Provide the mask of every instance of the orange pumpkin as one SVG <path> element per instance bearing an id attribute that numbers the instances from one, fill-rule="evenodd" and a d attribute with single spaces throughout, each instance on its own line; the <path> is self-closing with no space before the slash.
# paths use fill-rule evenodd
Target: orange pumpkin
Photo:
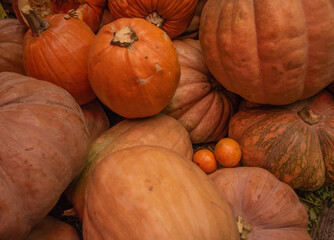
<path id="1" fill-rule="evenodd" d="M 87 103 L 94 99 L 95 95 L 92 90 L 89 83 L 87 69 L 89 52 L 94 39 L 95 35 L 87 25 L 83 21 L 73 18 L 65 19 L 64 14 L 56 14 L 46 18 L 45 20 L 40 19 L 31 8 L 27 4 L 26 18 L 28 18 L 31 29 L 26 32 L 24 40 L 24 65 L 27 75 L 41 80 L 45 80 L 53 83 L 63 88 L 69 92 L 80 105 Z"/>
<path id="2" fill-rule="evenodd" d="M 178 36 L 183 33 L 191 22 L 193 17 L 195 13 L 198 0 L 166 0 L 162 1 L 144 0 L 108 0 L 108 7 L 112 16 L 116 19 L 123 18 L 143 18 L 149 21 L 155 25 L 159 27 L 166 32 L 168 36 L 172 39 Z"/>
<path id="3" fill-rule="evenodd" d="M 91 48 L 88 68 L 89 80 L 96 95 L 108 108 L 120 115 L 127 118 L 132 118 L 147 117 L 156 114 L 168 105 L 174 94 L 180 79 L 180 66 L 178 60 L 177 53 L 172 42 L 165 32 L 143 19 L 137 18 L 123 18 L 115 21 L 104 26 L 99 32 Z"/>

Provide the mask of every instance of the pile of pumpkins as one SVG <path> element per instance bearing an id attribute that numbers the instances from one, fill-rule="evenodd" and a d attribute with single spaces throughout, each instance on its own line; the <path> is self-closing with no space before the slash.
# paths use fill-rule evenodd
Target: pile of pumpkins
<path id="1" fill-rule="evenodd" d="M 0 19 L 0 240 L 76 239 L 95 240 L 119 239 L 228 240 L 246 239 L 253 240 L 311 240 L 307 231 L 308 213 L 293 189 L 312 191 L 334 183 L 334 40 L 334 26 L 333 1 L 327 0 L 264 1 L 208 0 L 86 0 L 60 1 L 38 0 L 11 0 L 17 19 Z M 193 161 L 194 145 L 216 142 L 225 137 L 232 138 L 240 144 L 242 155 L 240 165 L 206 174 Z M 48 215 L 62 195 L 67 197 L 82 225 L 80 234 L 69 225 Z"/>

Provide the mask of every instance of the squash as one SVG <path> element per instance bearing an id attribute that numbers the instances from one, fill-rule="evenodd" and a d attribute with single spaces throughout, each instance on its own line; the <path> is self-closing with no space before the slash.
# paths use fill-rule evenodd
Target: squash
<path id="1" fill-rule="evenodd" d="M 6 71 L 10 72 L 14 72 L 22 74 L 25 74 L 23 63 L 23 47 L 24 35 L 26 30 L 22 24 L 16 19 L 0 19 L 0 72 L 4 72 Z"/>
<path id="2" fill-rule="evenodd" d="M 227 89 L 250 101 L 262 104 L 283 105 L 313 96 L 332 82 L 334 77 L 334 23 L 333 0 L 327 0 L 318 1 L 310 0 L 280 1 L 276 0 L 249 1 L 223 0 L 208 0 L 202 11 L 199 37 L 207 66 L 215 78 Z"/>
<path id="3" fill-rule="evenodd" d="M 0 219 L 0 239 L 13 240 L 20 240 L 27 236 L 33 226 L 43 219 L 56 204 L 59 198 L 68 185 L 82 171 L 89 146 L 89 134 L 82 111 L 71 95 L 63 89 L 46 81 L 42 81 L 16 73 L 2 72 L 0 76 L 0 130 L 1 134 L 0 141 L 0 165 L 0 206 L 1 210 Z"/>
<path id="4" fill-rule="evenodd" d="M 240 110 L 232 118 L 229 125 L 229 131 L 228 136 L 234 139 L 240 144 L 242 152 L 241 164 L 245 166 L 260 167 L 267 169 L 279 179 L 288 184 L 293 188 L 308 190 L 314 190 L 319 188 L 324 184 L 334 184 L 334 97 L 324 90 L 314 96 L 289 105 L 277 106 L 265 106 L 244 101 L 240 106 Z"/>
<path id="5" fill-rule="evenodd" d="M 143 19 L 137 18 L 123 18 L 114 21 L 106 25 L 99 31 L 91 48 L 89 58 L 88 73 L 90 84 L 96 95 L 106 106 L 116 113 L 126 118 L 139 118 L 152 116 L 160 112 L 163 108 L 167 106 L 175 93 L 180 77 L 180 66 L 178 60 L 177 53 L 173 44 L 165 32 Z"/>
<path id="6" fill-rule="evenodd" d="M 77 14 L 79 19 L 84 21 L 91 29 L 93 32 L 97 31 L 102 17 L 103 11 L 106 6 L 106 0 L 12 0 L 13 9 L 18 20 L 27 27 L 29 27 L 27 20 L 21 11 L 25 5 L 30 4 L 32 8 L 36 11 L 41 18 L 45 18 L 52 15 L 59 13 L 67 13 L 71 10 L 75 10 Z"/>
<path id="7" fill-rule="evenodd" d="M 242 240 L 311 240 L 311 236 L 307 233 L 308 219 L 308 214 L 305 208 L 292 188 L 288 185 L 280 181 L 265 169 L 254 167 L 239 167 L 235 168 L 226 168 L 220 169 L 208 176 L 213 180 L 229 204 L 237 221 L 240 235 Z"/>
<path id="8" fill-rule="evenodd" d="M 143 240 L 162 239 L 182 240 L 187 239 L 210 239 L 235 240 L 239 239 L 236 222 L 229 206 L 209 177 L 196 165 L 172 150 L 159 146 L 139 145 L 110 153 L 96 166 L 90 175 L 85 194 L 85 205 L 83 219 L 83 238 L 89 240 L 118 239 L 139 239 Z"/>
<path id="9" fill-rule="evenodd" d="M 199 40 L 187 39 L 182 40 L 174 40 L 173 43 L 176 48 L 181 68 L 181 73 L 180 82 L 172 99 L 168 105 L 162 112 L 176 118 L 188 131 L 193 143 L 204 143 L 217 141 L 226 136 L 228 123 L 231 117 L 237 110 L 240 99 L 239 97 L 223 88 L 212 76 L 206 66 L 204 60 Z"/>
<path id="10" fill-rule="evenodd" d="M 172 39 L 178 36 L 183 33 L 191 22 L 196 10 L 198 0 L 166 0 L 162 1 L 144 0 L 126 0 L 122 1 L 118 0 L 108 0 L 108 7 L 112 16 L 114 19 L 125 18 L 143 18 L 160 28 L 167 33 L 168 36 Z"/>
<path id="11" fill-rule="evenodd" d="M 87 183 L 94 168 L 108 155 L 113 152 L 139 145 L 148 145 L 161 146 L 172 150 L 183 156 L 190 161 L 192 161 L 193 149 L 188 133 L 180 123 L 175 119 L 164 114 L 160 113 L 152 117 L 141 119 L 127 119 L 123 120 L 106 131 L 95 140 L 92 145 L 86 161 L 85 167 L 80 176 L 70 186 L 66 194 L 69 200 L 73 205 L 78 217 L 82 220 L 83 211 L 85 204 L 83 196 L 84 196 Z"/>
<path id="12" fill-rule="evenodd" d="M 50 216 L 46 216 L 44 219 L 35 226 L 34 227 L 25 240 L 60 240 L 58 239 L 65 240 L 80 240 L 80 237 L 77 231 L 70 225 L 69 224 L 57 219 L 57 218 Z"/>
<path id="13" fill-rule="evenodd" d="M 90 48 L 95 38 L 95 34 L 91 30 L 84 22 L 73 17 L 68 18 L 63 14 L 56 14 L 41 20 L 33 9 L 28 5 L 23 10 L 31 28 L 26 32 L 24 40 L 24 65 L 27 75 L 42 80 L 49 81 L 63 88 L 73 95 L 73 96 L 80 105 L 86 104 L 96 97 L 89 84 L 87 67 Z"/>

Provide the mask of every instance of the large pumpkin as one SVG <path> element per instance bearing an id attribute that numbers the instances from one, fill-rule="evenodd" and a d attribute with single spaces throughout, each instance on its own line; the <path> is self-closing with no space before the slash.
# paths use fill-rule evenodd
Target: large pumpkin
<path id="1" fill-rule="evenodd" d="M 253 167 L 240 167 L 236 168 L 228 168 L 220 169 L 210 175 L 210 177 L 215 183 L 231 207 L 238 224 L 241 240 L 311 240 L 311 236 L 307 233 L 308 219 L 308 214 L 305 208 L 292 188 L 288 185 L 280 181 L 265 169 Z"/>
<path id="2" fill-rule="evenodd" d="M 326 91 L 322 91 L 311 98 L 299 101 L 293 104 L 282 106 L 258 106 L 251 107 L 251 103 L 244 101 L 240 107 L 240 111 L 233 116 L 230 122 L 228 135 L 240 144 L 242 151 L 241 165 L 261 167 L 267 169 L 282 181 L 287 183 L 294 188 L 313 190 L 321 187 L 324 183 L 329 184 L 334 184 L 334 97 Z"/>
<path id="3" fill-rule="evenodd" d="M 190 161 L 192 160 L 193 150 L 191 142 L 188 133 L 178 121 L 171 117 L 164 114 L 159 114 L 149 118 L 139 119 L 126 119 L 120 122 L 106 131 L 93 142 L 89 154 L 87 158 L 85 167 L 79 178 L 72 185 L 68 191 L 67 195 L 73 204 L 79 218 L 82 219 L 83 209 L 85 205 L 83 196 L 84 196 L 88 179 L 95 167 L 108 155 L 113 152 L 139 145 L 148 145 L 161 146 L 172 150 L 183 156 Z"/>
<path id="4" fill-rule="evenodd" d="M 83 21 L 71 17 L 68 19 L 62 14 L 55 14 L 43 20 L 38 17 L 32 9 L 26 6 L 25 10 L 31 28 L 26 32 L 24 40 L 24 66 L 28 76 L 43 80 L 49 81 L 63 88 L 73 95 L 77 102 L 81 105 L 89 102 L 96 97 L 90 86 L 88 79 L 88 73 L 87 69 L 89 52 L 94 39 L 95 35 Z"/>
<path id="5" fill-rule="evenodd" d="M 136 118 L 152 116 L 160 112 L 163 108 L 167 106 L 175 93 L 180 77 L 180 66 L 178 60 L 177 53 L 172 42 L 165 32 L 143 19 L 137 18 L 122 18 L 106 25 L 99 31 L 90 51 L 88 70 L 89 80 L 96 95 L 108 108 L 120 115 L 127 118 Z"/>
<path id="6" fill-rule="evenodd" d="M 82 170 L 89 145 L 89 135 L 80 106 L 75 101 L 69 93 L 53 84 L 45 81 L 38 80 L 15 73 L 3 72 L 0 76 L 0 158 L 0 212 L 0 239 L 13 240 L 23 239 L 29 232 L 31 227 L 43 219 L 56 204 L 60 196 L 69 184 Z"/>
<path id="7" fill-rule="evenodd" d="M 146 0 L 127 0 L 123 1 L 117 0 L 108 0 L 108 7 L 110 12 L 114 19 L 125 18 L 143 18 L 147 20 L 152 23 L 166 32 L 168 36 L 172 39 L 178 36 L 183 33 L 191 22 L 193 17 L 195 13 L 198 0 L 166 0 L 162 1 Z"/>
<path id="8" fill-rule="evenodd" d="M 197 165 L 173 151 L 164 147 L 156 146 L 141 145 L 127 148 L 107 155 L 91 173 L 85 194 L 85 204 L 83 219 L 83 238 L 89 240 L 120 239 L 139 239 L 143 240 L 162 239 L 182 240 L 187 239 L 208 239 L 235 240 L 239 239 L 236 222 L 229 206 L 214 184 L 209 178 Z"/>
<path id="9" fill-rule="evenodd" d="M 25 74 L 23 63 L 23 47 L 24 35 L 26 31 L 25 27 L 16 19 L 1 19 L 0 22 L 0 72 L 6 72 L 4 71 L 12 72 L 16 72 L 21 74 Z"/>
<path id="10" fill-rule="evenodd" d="M 206 62 L 211 72 L 224 87 L 246 99 L 257 103 L 277 105 L 287 104 L 310 97 L 323 89 L 333 81 L 334 73 L 334 23 L 333 0 L 298 0 L 290 1 L 268 0 L 255 1 L 219 0 L 208 0 L 202 12 L 199 36 L 203 49 Z"/>
<path id="11" fill-rule="evenodd" d="M 13 8 L 17 17 L 19 21 L 27 26 L 28 22 L 21 12 L 22 8 L 27 4 L 30 4 L 32 7 L 38 14 L 42 18 L 44 18 L 54 14 L 61 13 L 66 13 L 72 10 L 76 10 L 79 19 L 84 21 L 94 32 L 97 31 L 102 17 L 103 11 L 106 5 L 106 0 L 12 0 Z"/>
<path id="12" fill-rule="evenodd" d="M 173 42 L 178 54 L 179 61 L 181 66 L 181 76 L 179 85 L 170 103 L 163 111 L 165 113 L 179 120 L 189 133 L 193 143 L 205 143 L 219 140 L 227 135 L 227 126 L 232 115 L 236 112 L 239 101 L 239 97 L 223 88 L 211 75 L 205 64 L 200 44 L 198 40 L 188 39 L 183 40 L 174 40 Z"/>

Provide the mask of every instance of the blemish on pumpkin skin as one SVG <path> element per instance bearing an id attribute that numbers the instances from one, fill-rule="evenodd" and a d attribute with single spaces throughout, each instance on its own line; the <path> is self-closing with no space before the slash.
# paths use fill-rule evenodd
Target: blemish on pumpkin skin
<path id="1" fill-rule="evenodd" d="M 160 65 L 159 64 L 155 64 L 155 68 L 156 70 L 153 74 L 146 78 L 142 78 L 138 77 L 137 80 L 138 83 L 140 84 L 144 84 L 148 82 L 155 73 L 162 69 Z"/>
<path id="2" fill-rule="evenodd" d="M 150 191 L 153 191 L 153 186 L 151 186 L 147 189 Z"/>

